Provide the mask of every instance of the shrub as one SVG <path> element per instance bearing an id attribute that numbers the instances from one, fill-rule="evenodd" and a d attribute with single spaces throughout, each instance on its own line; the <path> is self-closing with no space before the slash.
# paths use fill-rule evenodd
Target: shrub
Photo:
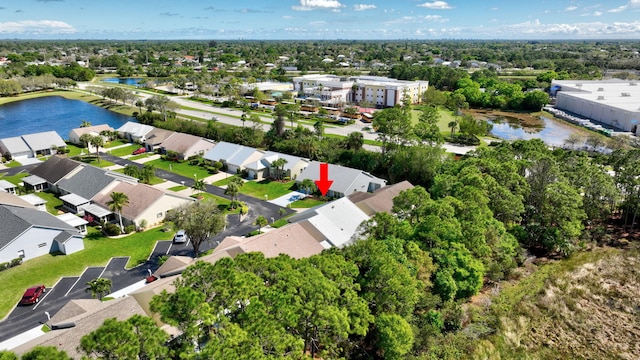
<path id="1" fill-rule="evenodd" d="M 121 234 L 121 230 L 119 226 L 111 223 L 107 223 L 103 228 L 104 232 L 108 235 L 106 236 L 116 236 Z"/>
<path id="2" fill-rule="evenodd" d="M 277 220 L 271 224 L 271 227 L 276 228 L 282 227 L 288 223 L 286 219 L 279 219 Z"/>
<path id="3" fill-rule="evenodd" d="M 166 262 L 168 260 L 169 256 L 167 255 L 163 255 L 159 257 L 157 262 L 160 266 Z"/>
<path id="4" fill-rule="evenodd" d="M 2 271 L 8 269 L 10 264 L 9 262 L 3 262 L 5 263 L 0 263 L 0 271 Z"/>
<path id="5" fill-rule="evenodd" d="M 136 226 L 133 224 L 129 225 L 127 225 L 124 229 L 124 233 L 127 234 L 129 234 L 136 231 Z"/>
<path id="6" fill-rule="evenodd" d="M 145 219 L 144 219 L 140 221 L 139 227 L 139 231 L 142 231 L 146 229 L 148 225 L 148 221 Z"/>
<path id="7" fill-rule="evenodd" d="M 18 265 L 22 264 L 23 259 L 21 258 L 13 258 L 10 263 L 10 267 L 18 266 Z"/>

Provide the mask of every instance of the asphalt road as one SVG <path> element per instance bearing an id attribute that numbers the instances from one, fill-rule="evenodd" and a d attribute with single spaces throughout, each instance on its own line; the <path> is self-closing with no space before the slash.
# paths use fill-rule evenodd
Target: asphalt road
<path id="1" fill-rule="evenodd" d="M 173 244 L 170 238 L 163 241 L 158 241 L 149 258 L 146 262 L 131 269 L 124 269 L 129 257 L 115 257 L 104 267 L 89 267 L 80 276 L 72 277 L 63 277 L 51 288 L 47 288 L 46 292 L 37 304 L 29 306 L 17 306 L 6 319 L 0 322 L 0 342 L 4 341 L 47 322 L 46 311 L 52 316 L 60 310 L 70 299 L 91 299 L 91 294 L 86 291 L 86 283 L 100 276 L 111 279 L 113 292 L 134 284 L 145 278 L 150 270 L 154 272 L 159 266 L 158 261 L 159 257 L 167 254 L 174 255 L 193 256 L 193 250 L 190 244 Z M 214 247 L 227 236 L 236 235 L 244 235 L 258 228 L 253 222 L 259 216 L 279 218 L 280 206 L 265 201 L 240 194 L 238 199 L 245 202 L 251 209 L 243 221 L 239 221 L 239 216 L 234 214 L 227 216 L 227 225 L 224 231 L 216 235 L 200 246 L 202 253 Z M 178 183 L 184 182 L 185 186 L 193 186 L 194 179 L 158 169 L 155 176 Z M 141 167 L 143 165 L 106 154 L 100 154 L 104 159 L 123 166 L 130 165 Z M 25 172 L 37 165 L 29 165 L 5 169 L 0 172 L 9 175 Z M 225 197 L 223 189 L 207 184 L 205 191 L 215 195 Z M 291 208 L 286 211 L 291 212 Z"/>

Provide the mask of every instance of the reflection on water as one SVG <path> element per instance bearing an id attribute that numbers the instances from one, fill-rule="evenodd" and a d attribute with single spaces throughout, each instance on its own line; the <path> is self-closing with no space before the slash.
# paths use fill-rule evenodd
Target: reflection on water
<path id="1" fill-rule="evenodd" d="M 519 119 L 507 116 L 489 118 L 488 121 L 493 124 L 492 135 L 507 140 L 520 140 L 539 139 L 543 140 L 546 144 L 554 146 L 562 146 L 571 133 L 575 131 L 570 126 L 544 117 L 540 117 L 539 121 L 525 123 Z"/>
<path id="2" fill-rule="evenodd" d="M 141 85 L 143 83 L 143 79 L 141 78 L 117 78 L 113 77 L 115 78 L 105 78 L 101 80 L 102 82 L 113 83 L 123 84 L 137 86 Z"/>

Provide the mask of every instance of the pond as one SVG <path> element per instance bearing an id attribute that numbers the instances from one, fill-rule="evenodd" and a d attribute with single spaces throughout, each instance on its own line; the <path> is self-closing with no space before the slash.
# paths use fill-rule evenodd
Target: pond
<path id="1" fill-rule="evenodd" d="M 499 138 L 507 140 L 519 140 L 542 139 L 547 145 L 554 146 L 563 146 L 566 140 L 571 134 L 575 132 L 575 129 L 568 125 L 544 117 L 540 117 L 539 121 L 525 123 L 516 118 L 505 116 L 486 119 L 493 127 L 491 134 Z"/>
<path id="2" fill-rule="evenodd" d="M 0 138 L 11 137 L 47 131 L 55 131 L 64 139 L 68 139 L 70 130 L 79 127 L 83 120 L 89 121 L 93 125 L 106 124 L 116 129 L 128 121 L 136 121 L 133 117 L 119 114 L 79 100 L 72 100 L 57 96 L 48 96 L 39 98 L 17 101 L 0 106 Z"/>
<path id="3" fill-rule="evenodd" d="M 144 84 L 145 80 L 142 78 L 121 78 L 116 77 L 112 78 L 105 78 L 100 80 L 100 81 L 110 83 L 124 84 L 128 85 L 137 86 Z"/>

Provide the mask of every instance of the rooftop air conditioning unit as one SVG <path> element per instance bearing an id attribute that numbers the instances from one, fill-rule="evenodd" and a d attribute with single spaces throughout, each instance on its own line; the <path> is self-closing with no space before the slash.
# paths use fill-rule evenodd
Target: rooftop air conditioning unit
<path id="1" fill-rule="evenodd" d="M 599 96 L 598 95 L 597 100 L 604 100 L 604 96 Z"/>
<path id="2" fill-rule="evenodd" d="M 604 88 L 601 87 L 596 90 L 600 92 L 605 90 L 604 89 Z"/>
<path id="3" fill-rule="evenodd" d="M 629 85 L 632 86 L 637 86 L 637 83 L 633 82 L 630 82 Z"/>
<path id="4" fill-rule="evenodd" d="M 582 84 L 580 83 L 576 83 L 575 86 L 580 88 L 581 86 L 582 88 Z"/>
<path id="5" fill-rule="evenodd" d="M 630 97 L 631 95 L 631 94 L 627 92 L 625 92 L 621 93 L 621 96 L 624 97 Z"/>

